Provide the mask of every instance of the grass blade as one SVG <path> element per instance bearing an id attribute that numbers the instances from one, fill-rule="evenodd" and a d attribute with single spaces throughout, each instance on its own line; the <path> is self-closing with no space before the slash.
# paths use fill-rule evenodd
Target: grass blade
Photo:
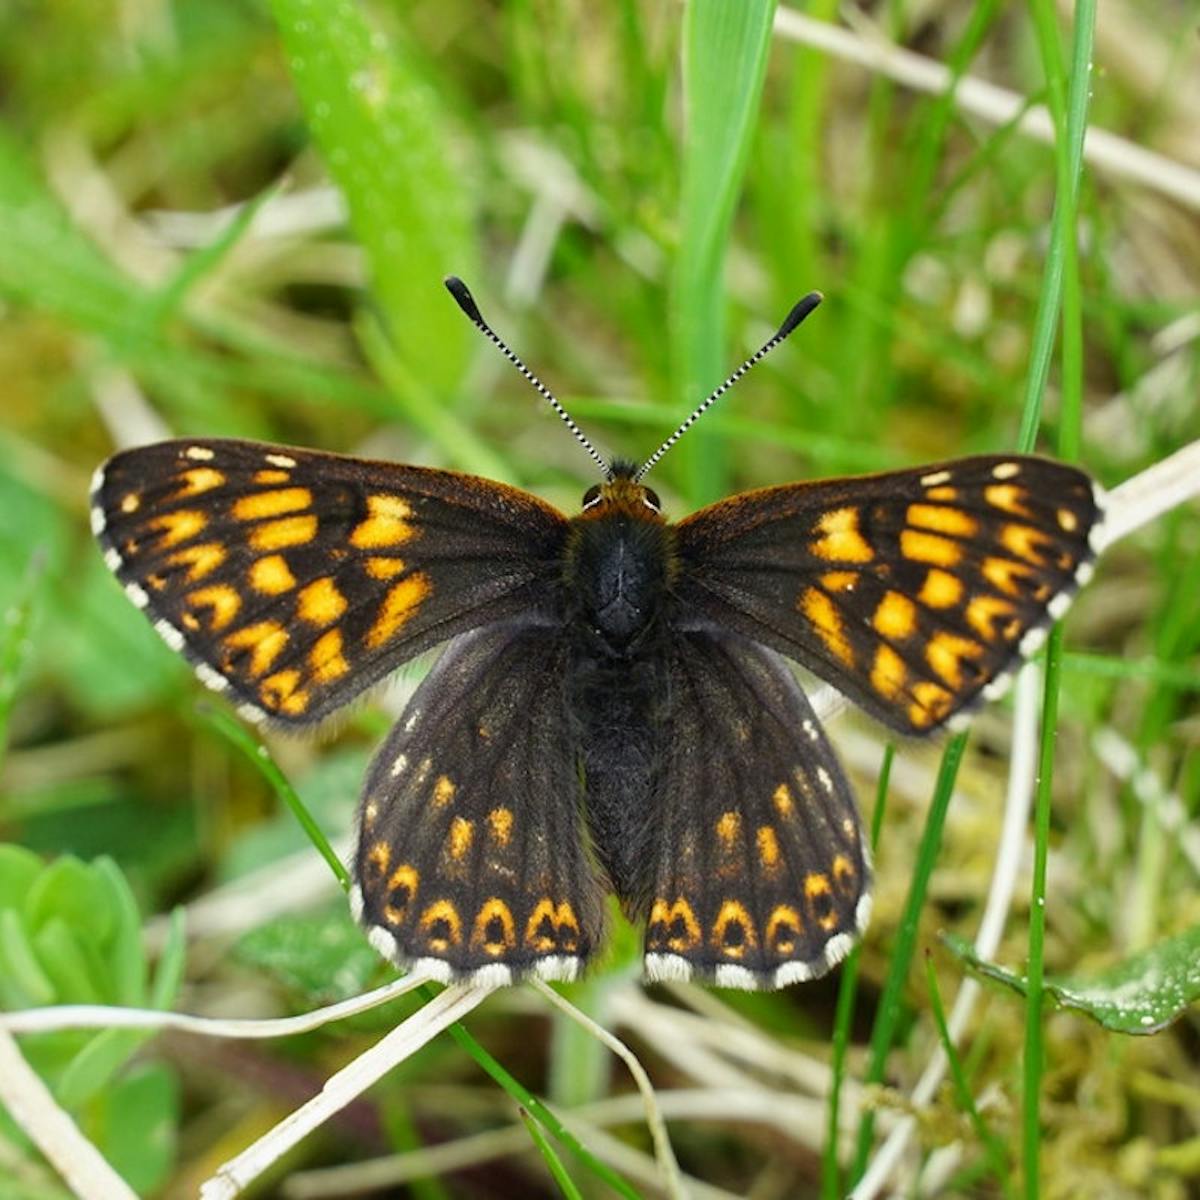
<path id="1" fill-rule="evenodd" d="M 406 49 L 372 26 L 362 8 L 352 3 L 313 4 L 303 0 L 273 0 L 271 5 L 309 128 L 348 203 L 353 231 L 367 254 L 373 287 L 388 333 L 408 362 L 421 361 L 421 375 L 436 395 L 447 396 L 464 376 L 470 327 L 442 293 L 442 278 L 449 273 L 476 275 L 478 258 L 468 197 L 448 157 L 448 118 L 439 97 Z"/>
<path id="2" fill-rule="evenodd" d="M 733 214 L 743 179 L 769 51 L 775 0 L 742 0 L 732 4 L 717 0 L 691 0 L 684 21 L 683 80 L 686 107 L 679 247 L 673 283 L 671 332 L 676 399 L 684 415 L 721 381 L 728 369 L 724 319 L 723 262 Z M 701 430 L 693 432 L 678 451 L 686 478 L 686 493 L 696 502 L 708 501 L 727 491 L 721 443 Z"/>
<path id="3" fill-rule="evenodd" d="M 914 955 L 919 919 L 940 845 L 947 809 L 967 741 L 966 733 L 952 737 L 944 752 L 930 808 L 923 831 L 913 875 L 897 934 L 891 962 L 872 1032 L 869 1061 L 865 1079 L 868 1084 L 882 1082 L 887 1057 L 902 1013 L 902 993 Z M 866 1112 L 860 1123 L 852 1176 L 854 1180 L 860 1178 L 866 1165 L 874 1134 L 874 1113 Z"/>

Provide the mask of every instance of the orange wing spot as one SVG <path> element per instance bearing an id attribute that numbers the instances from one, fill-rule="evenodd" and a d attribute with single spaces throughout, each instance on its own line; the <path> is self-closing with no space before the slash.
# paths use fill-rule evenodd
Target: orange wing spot
<path id="1" fill-rule="evenodd" d="M 948 608 L 960 603 L 964 589 L 960 578 L 935 567 L 929 569 L 917 598 L 920 603 L 936 608 Z"/>
<path id="2" fill-rule="evenodd" d="M 998 590 L 1010 595 L 1017 596 L 1021 595 L 1024 585 L 1033 573 L 1032 569 L 1025 564 L 1011 560 L 988 556 L 983 563 L 980 571 L 984 578 Z"/>
<path id="3" fill-rule="evenodd" d="M 842 571 L 840 572 L 827 572 L 820 577 L 821 586 L 828 591 L 840 592 L 853 590 L 858 580 L 857 572 Z"/>
<path id="4" fill-rule="evenodd" d="M 241 497 L 232 504 L 231 512 L 234 518 L 241 521 L 258 521 L 311 508 L 313 503 L 312 491 L 304 487 L 290 487 L 265 491 Z"/>
<path id="5" fill-rule="evenodd" d="M 799 912 L 795 907 L 788 905 L 777 905 L 772 911 L 767 922 L 765 939 L 767 946 L 782 955 L 789 955 L 795 952 L 797 940 L 803 927 Z"/>
<path id="6" fill-rule="evenodd" d="M 460 943 L 462 935 L 462 924 L 456 906 L 446 898 L 429 904 L 420 917 L 420 929 L 425 933 L 429 948 L 437 952 L 443 952 Z"/>
<path id="7" fill-rule="evenodd" d="M 909 707 L 908 712 L 910 723 L 917 728 L 929 728 L 941 721 L 949 712 L 953 704 L 953 695 L 939 684 L 927 681 L 922 681 L 913 685 L 911 692 L 914 701 Z"/>
<path id="8" fill-rule="evenodd" d="M 859 509 L 852 507 L 845 507 L 825 513 L 818 522 L 816 527 L 824 536 L 812 540 L 809 544 L 810 553 L 825 561 L 870 562 L 875 558 L 874 551 L 859 530 Z"/>
<path id="9" fill-rule="evenodd" d="M 837 926 L 839 918 L 833 904 L 833 895 L 829 877 L 823 873 L 816 872 L 806 875 L 804 887 L 806 903 L 809 912 L 816 924 L 828 932 Z"/>
<path id="10" fill-rule="evenodd" d="M 907 596 L 895 591 L 887 591 L 881 600 L 873 615 L 872 622 L 874 629 L 884 637 L 894 640 L 902 640 L 912 636 L 917 630 L 917 610 L 913 602 Z"/>
<path id="11" fill-rule="evenodd" d="M 927 563 L 940 567 L 948 568 L 956 566 L 962 560 L 963 552 L 959 543 L 935 534 L 917 530 L 905 529 L 900 533 L 900 547 L 902 555 L 909 560 Z"/>
<path id="12" fill-rule="evenodd" d="M 732 850 L 741 830 L 741 817 L 736 811 L 726 811 L 715 824 L 715 831 L 718 838 L 727 851 Z"/>
<path id="13" fill-rule="evenodd" d="M 248 676 L 255 678 L 266 673 L 288 644 L 289 634 L 278 622 L 268 620 L 246 626 L 227 636 L 222 643 L 226 651 L 250 650 Z"/>
<path id="14" fill-rule="evenodd" d="M 180 622 L 183 627 L 191 632 L 198 632 L 201 627 L 199 620 L 191 612 L 183 612 L 180 617 Z"/>
<path id="15" fill-rule="evenodd" d="M 777 836 L 774 827 L 767 825 L 763 825 L 758 828 L 756 836 L 756 843 L 760 862 L 769 875 L 777 874 L 781 861 L 781 853 Z"/>
<path id="16" fill-rule="evenodd" d="M 1071 509 L 1061 508 L 1056 511 L 1056 515 L 1060 528 L 1067 532 L 1072 533 L 1078 529 L 1079 525 L 1079 521 L 1077 516 Z"/>
<path id="17" fill-rule="evenodd" d="M 933 531 L 937 533 L 961 537 L 973 537 L 978 529 L 978 522 L 968 513 L 958 508 L 940 505 L 912 504 L 907 508 L 906 521 L 909 525 Z"/>
<path id="18" fill-rule="evenodd" d="M 800 599 L 800 608 L 828 650 L 845 664 L 852 667 L 856 664 L 853 648 L 846 636 L 842 619 L 835 605 L 825 593 L 810 587 L 803 592 Z"/>
<path id="19" fill-rule="evenodd" d="M 406 564 L 404 560 L 394 557 L 373 556 L 366 559 L 363 564 L 366 573 L 376 580 L 385 581 L 404 573 L 406 569 Z"/>
<path id="20" fill-rule="evenodd" d="M 235 618 L 241 607 L 241 595 L 230 585 L 214 585 L 188 593 L 186 605 L 193 610 L 207 607 L 210 611 L 208 626 L 211 631 L 217 632 L 227 627 Z"/>
<path id="21" fill-rule="evenodd" d="M 474 827 L 473 822 L 460 817 L 455 817 L 451 823 L 447 839 L 447 851 L 451 859 L 455 861 L 461 861 L 469 851 L 473 840 Z"/>
<path id="22" fill-rule="evenodd" d="M 221 472 L 210 467 L 197 467 L 185 471 L 182 476 L 183 488 L 177 493 L 175 499 L 194 495 L 223 486 L 226 482 L 226 476 Z"/>
<path id="23" fill-rule="evenodd" d="M 432 802 L 436 808 L 443 808 L 452 801 L 456 792 L 456 787 L 449 777 L 443 774 L 436 779 L 432 793 Z"/>
<path id="24" fill-rule="evenodd" d="M 556 905 L 551 899 L 543 898 L 536 905 L 526 924 L 524 938 L 525 944 L 536 952 L 543 953 L 559 950 L 573 951 L 577 949 L 580 933 L 578 921 L 570 904 L 564 901 Z"/>
<path id="25" fill-rule="evenodd" d="M 331 624 L 339 619 L 347 609 L 347 602 L 331 577 L 326 576 L 318 579 L 301 589 L 297 594 L 297 615 L 303 620 L 313 625 L 322 626 Z"/>
<path id="26" fill-rule="evenodd" d="M 278 469 L 264 469 L 255 473 L 253 480 L 256 484 L 265 485 L 271 485 L 289 482 L 290 476 L 286 470 Z"/>
<path id="27" fill-rule="evenodd" d="M 368 516 L 355 527 L 350 536 L 350 543 L 358 549 L 375 549 L 402 544 L 414 536 L 415 527 L 406 520 L 413 515 L 411 506 L 400 496 L 380 493 L 368 495 L 366 500 Z"/>
<path id="28" fill-rule="evenodd" d="M 343 648 L 343 639 L 340 629 L 331 629 L 314 643 L 308 657 L 313 682 L 322 685 L 329 684 L 349 673 L 350 667 L 342 652 Z"/>
<path id="29" fill-rule="evenodd" d="M 1029 517 L 1033 514 L 1024 502 L 1028 499 L 1029 494 L 1024 487 L 1014 484 L 999 484 L 987 486 L 984 490 L 984 499 L 988 504 L 1014 515 Z"/>
<path id="30" fill-rule="evenodd" d="M 1015 639 L 1021 631 L 1021 623 L 1015 616 L 1015 610 L 1012 603 L 1002 598 L 983 595 L 974 598 L 968 603 L 965 614 L 966 622 L 986 641 L 994 641 L 999 637 L 1009 641 Z M 1007 623 L 998 631 L 995 624 L 1002 619 Z"/>
<path id="31" fill-rule="evenodd" d="M 930 639 L 925 651 L 926 660 L 936 675 L 952 688 L 957 690 L 963 686 L 963 659 L 977 659 L 984 648 L 978 642 L 946 632 L 939 632 Z"/>
<path id="32" fill-rule="evenodd" d="M 218 542 L 207 542 L 187 547 L 172 554 L 168 560 L 170 566 L 188 566 L 186 578 L 188 582 L 197 582 L 223 564 L 227 556 L 226 548 Z"/>
<path id="33" fill-rule="evenodd" d="M 419 882 L 419 873 L 411 864 L 402 864 L 393 871 L 387 882 L 388 894 L 388 903 L 384 909 L 384 917 L 390 924 L 397 925 L 401 923 L 416 895 Z"/>
<path id="34" fill-rule="evenodd" d="M 251 587 L 260 594 L 271 595 L 281 594 L 295 587 L 296 580 L 289 567 L 287 561 L 280 555 L 276 554 L 256 559 L 250 569 L 249 576 Z"/>
<path id="35" fill-rule="evenodd" d="M 480 909 L 475 919 L 471 942 L 473 946 L 481 946 L 486 953 L 496 956 L 514 948 L 516 944 L 515 925 L 511 911 L 504 901 L 495 897 L 486 900 Z"/>
<path id="36" fill-rule="evenodd" d="M 897 652 L 885 643 L 877 647 L 871 672 L 870 683 L 874 691 L 887 700 L 894 700 L 902 693 L 906 685 L 908 672 L 906 664 Z"/>
<path id="37" fill-rule="evenodd" d="M 756 948 L 757 938 L 749 912 L 743 904 L 736 900 L 727 899 L 722 904 L 712 928 L 711 944 L 725 956 L 734 959 L 744 958 L 747 950 Z"/>
<path id="38" fill-rule="evenodd" d="M 665 899 L 659 898 L 653 904 L 648 922 L 647 941 L 650 949 L 659 949 L 663 946 L 680 953 L 694 949 L 701 943 L 701 931 L 692 907 L 680 897 L 671 905 Z"/>
<path id="39" fill-rule="evenodd" d="M 510 809 L 500 806 L 489 811 L 487 815 L 488 824 L 491 837 L 496 844 L 502 847 L 507 847 L 510 841 L 513 822 L 513 814 Z"/>
<path id="40" fill-rule="evenodd" d="M 402 580 L 392 587 L 381 605 L 376 621 L 366 635 L 366 644 L 373 649 L 385 644 L 400 632 L 420 607 L 433 588 L 428 576 L 421 571 Z"/>
<path id="41" fill-rule="evenodd" d="M 1001 530 L 999 539 L 1002 546 L 1019 558 L 1036 565 L 1046 561 L 1045 549 L 1053 543 L 1039 530 L 1026 525 L 1006 524 Z"/>
<path id="42" fill-rule="evenodd" d="M 159 548 L 164 549 L 192 539 L 204 530 L 208 523 L 205 513 L 195 510 L 180 510 L 159 516 L 150 523 L 150 528 L 162 531 L 159 538 Z"/>
<path id="43" fill-rule="evenodd" d="M 788 817 L 794 809 L 794 802 L 790 789 L 786 783 L 782 783 L 777 788 L 772 797 L 772 803 L 781 817 Z"/>
<path id="44" fill-rule="evenodd" d="M 834 858 L 831 868 L 835 886 L 841 894 L 850 896 L 854 894 L 857 872 L 848 857 L 842 854 L 837 854 Z"/>
<path id="45" fill-rule="evenodd" d="M 381 840 L 374 843 L 368 852 L 367 857 L 368 865 L 373 868 L 375 872 L 381 876 L 387 872 L 390 865 L 391 851 L 390 845 L 386 842 Z"/>
<path id="46" fill-rule="evenodd" d="M 307 709 L 310 697 L 307 692 L 299 688 L 301 674 L 299 670 L 290 668 L 275 673 L 262 681 L 259 687 L 259 699 L 268 710 L 276 710 L 292 716 L 302 715 Z"/>
<path id="47" fill-rule="evenodd" d="M 120 509 L 123 514 L 131 514 L 135 512 L 140 508 L 141 502 L 140 494 L 135 492 L 130 492 L 123 497 L 120 503 Z"/>
<path id="48" fill-rule="evenodd" d="M 947 502 L 955 501 L 960 497 L 957 489 L 951 486 L 937 486 L 929 488 L 926 492 L 926 496 L 932 500 Z"/>
<path id="49" fill-rule="evenodd" d="M 306 545 L 315 538 L 318 525 L 316 515 L 294 516 L 265 522 L 254 527 L 250 532 L 249 539 L 252 548 L 259 551 L 272 552 L 291 546 Z"/>

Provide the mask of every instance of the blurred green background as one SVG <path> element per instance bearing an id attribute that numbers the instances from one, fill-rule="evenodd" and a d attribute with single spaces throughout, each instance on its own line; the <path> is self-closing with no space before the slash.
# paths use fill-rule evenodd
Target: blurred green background
<path id="1" fill-rule="evenodd" d="M 765 4 L 428 0 L 310 3 L 299 0 L 8 0 L 0 9 L 0 726 L 0 838 L 45 855 L 108 856 L 120 867 L 67 868 L 42 888 L 91 967 L 40 992 L 0 981 L 3 1004 L 176 995 L 139 965 L 123 986 L 96 963 L 80 894 L 108 897 L 112 927 L 189 905 L 188 967 L 177 1004 L 190 1011 L 277 1012 L 352 992 L 387 975 L 347 923 L 319 860 L 257 773 L 197 708 L 201 689 L 109 578 L 86 528 L 88 476 L 117 447 L 174 435 L 238 435 L 470 470 L 517 483 L 572 511 L 595 472 L 559 422 L 460 314 L 441 287 L 447 272 L 465 277 L 487 316 L 607 453 L 643 460 L 700 397 L 767 337 L 799 294 L 819 287 L 827 303 L 657 467 L 652 483 L 674 516 L 735 489 L 1015 446 L 1047 257 L 1059 155 L 1022 117 L 1050 96 L 1071 41 L 1065 6 L 902 2 L 851 11 L 817 0 L 804 11 L 861 48 L 890 43 L 1007 90 L 1013 105 L 962 80 L 956 99 L 927 95 L 880 69 L 804 45 L 794 11 Z M 1108 963 L 1200 923 L 1196 857 L 1182 846 L 1199 799 L 1200 515 L 1193 504 L 1112 549 L 1068 622 L 1051 848 L 1047 967 L 1057 972 Z M 1105 3 L 1098 12 L 1090 120 L 1121 140 L 1090 147 L 1066 283 L 1083 316 L 1081 459 L 1110 487 L 1200 435 L 1200 5 Z M 77 1098 L 85 1129 L 146 1195 L 182 1196 L 364 1045 L 364 1023 L 331 1035 L 218 1051 L 184 1037 L 125 1047 Z M 1194 1011 L 1158 1039 L 1120 1040 L 1070 1015 L 1049 1020 L 1042 1147 L 1047 1194 L 1184 1197 L 1200 1178 L 1200 1031 Z M 513 1118 L 512 1102 L 448 1041 L 439 1042 L 293 1156 L 290 1171 L 449 1141 Z M 949 1140 L 958 1156 L 948 1195 L 1004 1195 L 1018 1172 L 1020 1003 L 990 991 L 963 1055 L 973 1093 L 983 1095 L 1000 1157 L 947 1093 L 920 1133 L 921 1160 Z M 936 930 L 975 931 L 997 834 L 1009 738 L 1000 706 L 982 717 L 960 778 L 920 935 L 950 993 L 962 968 L 937 948 Z M 709 1120 L 671 1123 L 683 1169 L 727 1195 L 818 1196 L 821 1129 Z M 601 1052 L 518 995 L 490 1000 L 470 1027 L 534 1091 L 571 1106 L 629 1090 Z M 856 1079 L 931 788 L 938 747 L 899 748 L 846 1075 Z M 570 994 L 633 1043 L 661 1088 L 721 1088 L 729 1079 L 694 1050 L 697 1028 L 630 1017 L 637 940 L 625 930 L 599 979 Z M 787 1053 L 827 1063 L 837 979 L 767 997 L 651 994 L 655 1013 L 689 1007 L 714 1030 L 749 1027 Z M 272 740 L 274 754 L 332 837 L 350 830 L 361 773 L 387 717 L 366 707 L 319 741 Z M 529 1141 L 520 1156 L 391 1185 L 394 1196 L 558 1195 Z M 898 1108 L 934 1044 L 925 976 L 914 968 L 883 1110 Z M 0 1196 L 57 1196 L 61 1187 L 5 1118 L 0 1138 Z M 881 731 L 850 717 L 833 728 L 868 810 L 880 761 Z M 1043 400 L 1041 449 L 1075 435 L 1057 358 Z M 1183 834 L 1145 802 L 1146 780 L 1178 802 Z M 802 1087 L 761 1065 L 743 1070 L 747 1087 Z M 62 1042 L 37 1060 L 53 1078 L 84 1042 Z M 1000 960 L 1022 964 L 1026 933 L 1018 912 Z M 34 880 L 37 860 L 10 858 L 10 879 Z M 175 944 L 154 916 L 148 953 Z M 1125 777 L 1096 747 L 1124 747 Z M 644 1151 L 636 1122 L 617 1131 Z"/>

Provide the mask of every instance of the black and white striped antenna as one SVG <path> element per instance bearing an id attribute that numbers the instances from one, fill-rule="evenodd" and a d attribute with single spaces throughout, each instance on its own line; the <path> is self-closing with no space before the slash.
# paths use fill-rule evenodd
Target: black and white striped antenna
<path id="1" fill-rule="evenodd" d="M 717 388 L 700 403 L 697 407 L 636 472 L 632 479 L 639 483 L 650 470 L 680 438 L 704 413 L 707 409 L 775 348 L 786 339 L 823 300 L 822 292 L 812 291 L 795 304 L 775 334 L 755 353 L 740 366 Z"/>
<path id="2" fill-rule="evenodd" d="M 447 276 L 444 281 L 445 286 L 466 315 L 500 350 L 525 378 L 551 406 L 574 436 L 600 468 L 608 481 L 613 478 L 612 468 L 598 452 L 570 415 L 544 384 L 527 368 L 521 360 L 493 330 L 484 319 L 469 289 L 461 279 L 455 276 Z"/>

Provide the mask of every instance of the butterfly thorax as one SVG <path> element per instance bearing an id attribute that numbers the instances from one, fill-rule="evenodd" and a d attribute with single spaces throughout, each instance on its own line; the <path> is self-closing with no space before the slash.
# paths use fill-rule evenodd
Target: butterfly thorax
<path id="1" fill-rule="evenodd" d="M 588 493 L 583 512 L 571 522 L 565 564 L 568 619 L 579 636 L 592 645 L 596 653 L 620 658 L 633 654 L 660 624 L 677 567 L 674 532 L 658 510 L 657 497 L 625 475 L 621 474 Z"/>
<path id="2" fill-rule="evenodd" d="M 658 509 L 657 497 L 621 473 L 587 495 L 583 512 L 571 522 L 565 565 L 566 616 L 572 650 L 570 702 L 579 752 L 588 822 L 596 855 L 628 909 L 636 909 L 647 885 L 640 878 L 646 863 L 645 849 L 659 788 L 662 759 L 664 675 L 673 603 L 672 587 L 677 570 L 674 528 L 666 523 Z"/>

